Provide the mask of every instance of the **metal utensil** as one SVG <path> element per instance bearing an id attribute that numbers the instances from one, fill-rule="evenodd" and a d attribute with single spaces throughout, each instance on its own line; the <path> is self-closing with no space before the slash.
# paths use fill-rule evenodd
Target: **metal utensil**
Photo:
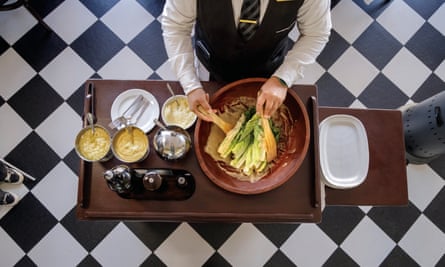
<path id="1" fill-rule="evenodd" d="M 93 114 L 89 112 L 88 114 L 87 112 L 87 121 L 89 125 L 91 128 L 93 134 L 95 133 L 94 120 Z"/>
<path id="2" fill-rule="evenodd" d="M 172 96 L 175 96 L 175 94 L 171 87 L 169 83 L 166 84 L 166 85 L 168 89 Z"/>
<path id="3" fill-rule="evenodd" d="M 175 94 L 169 83 L 166 84 L 166 85 L 168 89 L 172 96 L 175 96 Z M 174 99 L 175 103 L 179 106 L 180 105 L 177 99 Z"/>
<path id="4" fill-rule="evenodd" d="M 93 120 L 93 123 L 95 123 L 97 118 L 96 119 L 95 109 L 95 105 L 96 97 L 94 92 L 94 90 L 95 92 L 93 83 L 89 83 L 88 85 L 88 89 L 86 97 L 88 101 L 88 112 L 92 114 L 90 115 L 87 114 L 87 122 L 88 120 L 88 116 L 91 116 Z"/>
<path id="5" fill-rule="evenodd" d="M 142 116 L 145 112 L 148 107 L 150 106 L 151 102 L 144 98 L 144 101 L 141 108 L 139 109 L 138 114 L 134 116 L 135 118 L 135 120 L 134 120 L 133 124 L 137 124 L 137 123 Z"/>
<path id="6" fill-rule="evenodd" d="M 167 130 L 167 126 L 166 126 L 158 120 L 156 119 L 154 119 L 154 123 L 159 127 L 164 130 Z"/>
<path id="7" fill-rule="evenodd" d="M 128 120 L 132 120 L 131 119 L 138 110 L 142 107 L 144 98 L 143 95 L 139 95 L 129 106 L 123 113 L 121 116 L 115 119 L 108 125 L 111 129 L 118 128 L 124 125 L 128 124 Z"/>

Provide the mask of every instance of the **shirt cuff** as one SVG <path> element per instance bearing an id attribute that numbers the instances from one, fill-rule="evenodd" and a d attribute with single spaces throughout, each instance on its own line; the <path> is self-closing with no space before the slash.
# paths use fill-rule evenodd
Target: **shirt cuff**
<path id="1" fill-rule="evenodd" d="M 200 79 L 196 79 L 196 75 L 184 75 L 184 76 L 179 78 L 179 81 L 183 89 L 185 95 L 187 95 L 194 90 L 200 88 L 204 88 L 199 80 Z"/>
<path id="2" fill-rule="evenodd" d="M 291 87 L 292 85 L 296 84 L 298 80 L 302 79 L 304 77 L 303 72 L 304 70 L 304 66 L 300 64 L 293 64 L 293 66 L 290 66 L 286 64 L 282 64 L 275 72 L 272 76 L 276 76 L 285 82 L 288 87 Z"/>

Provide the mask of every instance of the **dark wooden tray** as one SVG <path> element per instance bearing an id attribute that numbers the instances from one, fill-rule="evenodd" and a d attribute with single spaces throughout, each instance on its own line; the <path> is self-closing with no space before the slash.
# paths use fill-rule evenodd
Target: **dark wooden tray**
<path id="1" fill-rule="evenodd" d="M 205 176 L 198 163 L 193 148 L 185 158 L 175 162 L 164 161 L 155 153 L 151 144 L 152 151 L 145 161 L 135 164 L 129 164 L 130 167 L 183 169 L 192 173 L 196 181 L 196 190 L 192 197 L 186 200 L 178 201 L 170 201 L 123 199 L 109 189 L 103 177 L 104 171 L 122 163 L 114 158 L 104 163 L 88 163 L 81 160 L 78 193 L 77 216 L 81 219 L 108 219 L 131 220 L 160 221 L 212 221 L 235 222 L 321 222 L 320 181 L 318 177 L 318 138 L 318 110 L 316 98 L 317 94 L 316 86 L 293 86 L 292 87 L 306 105 L 311 122 L 311 141 L 307 155 L 302 164 L 293 177 L 281 186 L 271 191 L 256 195 L 242 195 L 226 191 L 216 185 Z M 110 121 L 110 110 L 113 100 L 122 92 L 128 89 L 137 88 L 149 91 L 157 98 L 160 107 L 170 95 L 166 87 L 166 81 L 134 81 L 112 80 L 89 80 L 86 84 L 86 93 L 90 82 L 94 85 L 96 96 L 95 109 L 99 124 L 107 126 Z M 223 85 L 207 81 L 203 86 L 212 94 Z M 169 82 L 176 93 L 180 94 L 182 91 L 178 82 Z M 151 142 L 156 128 L 148 133 Z M 189 129 L 192 137 L 194 128 Z M 89 104 L 85 103 L 85 111 Z"/>
<path id="2" fill-rule="evenodd" d="M 326 186 L 326 205 L 362 205 L 385 206 L 401 206 L 408 205 L 408 192 L 403 125 L 401 112 L 397 110 L 369 109 L 336 108 L 330 107 L 320 107 L 319 112 L 320 122 L 327 117 L 336 114 L 348 114 L 356 117 L 362 122 L 365 127 L 368 139 L 369 151 L 369 168 L 367 177 L 363 183 L 356 187 L 348 189 L 335 189 Z"/>

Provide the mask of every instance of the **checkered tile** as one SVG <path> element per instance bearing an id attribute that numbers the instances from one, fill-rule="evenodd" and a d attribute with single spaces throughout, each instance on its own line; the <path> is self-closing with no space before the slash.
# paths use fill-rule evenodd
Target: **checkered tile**
<path id="1" fill-rule="evenodd" d="M 73 0 L 30 0 L 31 4 L 54 31 L 49 34 L 25 8 L 0 13 L 0 121 L 2 128 L 0 143 L 0 156 L 35 177 L 36 181 L 27 180 L 19 186 L 1 184 L 0 188 L 20 195 L 21 201 L 13 208 L 0 207 L 0 266 L 333 266 L 445 266 L 445 218 L 443 208 L 445 201 L 445 155 L 426 165 L 408 165 L 409 206 L 403 207 L 326 207 L 321 224 L 182 223 L 115 221 L 78 221 L 75 210 L 79 161 L 70 142 L 81 126 L 84 81 L 89 78 L 120 79 L 176 79 L 169 67 L 162 39 L 159 18 L 165 1 L 145 0 L 111 0 L 103 1 Z M 419 102 L 445 89 L 445 5 L 443 0 L 428 1 L 406 0 L 344 0 L 335 2 L 332 10 L 333 28 L 330 41 L 315 63 L 308 67 L 302 83 L 317 84 L 319 88 L 319 101 L 321 105 L 349 107 L 396 109 L 406 103 Z M 293 30 L 289 38 L 298 39 L 298 31 Z"/>

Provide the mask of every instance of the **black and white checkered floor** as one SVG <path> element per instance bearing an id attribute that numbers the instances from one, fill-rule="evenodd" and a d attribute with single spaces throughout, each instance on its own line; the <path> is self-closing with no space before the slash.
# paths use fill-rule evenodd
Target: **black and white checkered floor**
<path id="1" fill-rule="evenodd" d="M 32 4 L 54 31 L 51 35 L 24 8 L 0 13 L 0 156 L 38 179 L 34 182 L 28 179 L 22 186 L 0 185 L 3 189 L 15 192 L 23 199 L 13 208 L 0 207 L 0 266 L 270 266 L 445 266 L 445 170 L 444 157 L 425 165 L 407 165 L 410 204 L 406 207 L 326 207 L 321 224 L 298 224 L 148 223 L 121 221 L 80 221 L 76 219 L 74 207 L 76 202 L 79 160 L 73 150 L 74 135 L 80 129 L 83 100 L 83 83 L 90 77 L 110 79 L 156 79 L 175 80 L 166 61 L 158 18 L 165 2 L 160 0 L 65 0 L 30 0 Z M 445 0 L 395 0 L 391 1 L 375 0 L 368 6 L 361 0 L 341 0 L 332 10 L 333 30 L 330 42 L 315 64 L 308 68 L 303 83 L 318 84 L 321 105 L 395 109 L 411 101 L 418 102 L 445 89 Z M 299 36 L 295 30 L 291 38 Z"/>

